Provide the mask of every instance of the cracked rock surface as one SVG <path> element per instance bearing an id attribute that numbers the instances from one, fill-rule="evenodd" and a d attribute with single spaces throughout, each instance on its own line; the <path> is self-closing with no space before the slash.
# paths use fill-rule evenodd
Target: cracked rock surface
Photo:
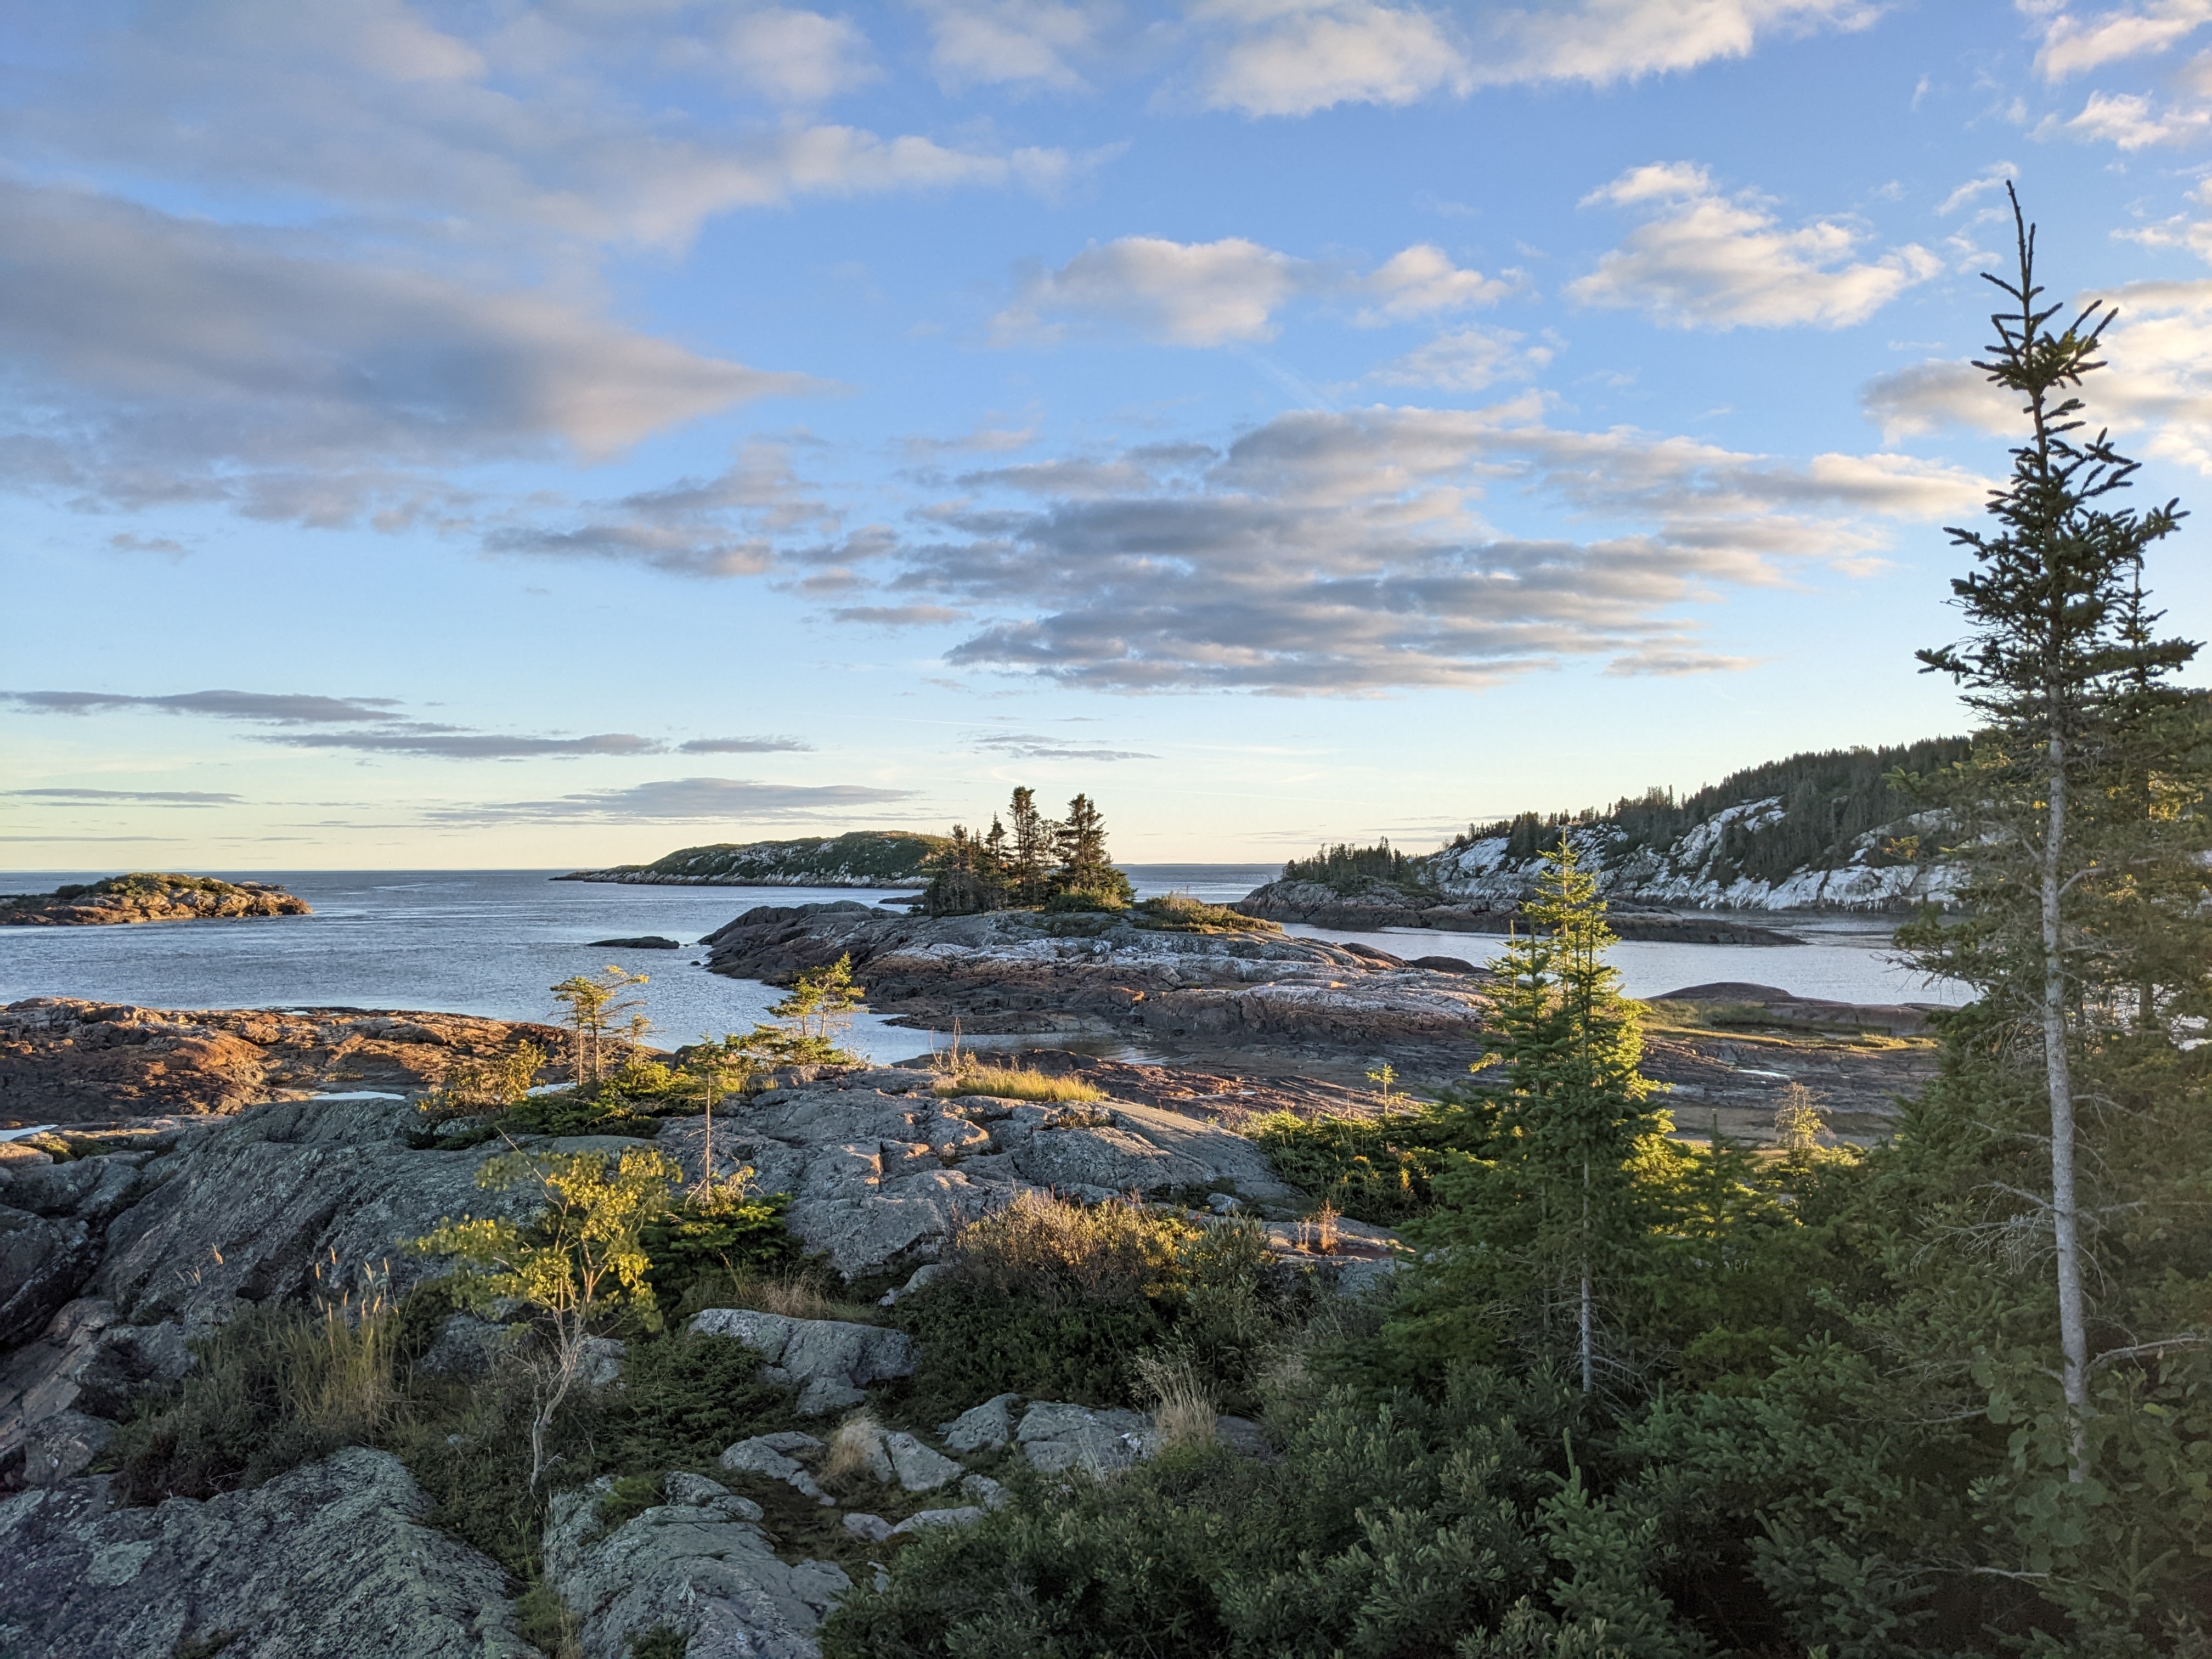
<path id="1" fill-rule="evenodd" d="M 603 1534 L 599 1516 L 613 1482 L 609 1477 L 555 1499 L 543 1543 L 546 1577 L 561 1599 L 580 1619 L 583 1659 L 626 1659 L 633 1638 L 659 1626 L 672 1628 L 687 1638 L 686 1659 L 819 1659 L 813 1631 L 851 1583 L 842 1568 L 817 1559 L 788 1565 L 775 1555 L 757 1505 L 704 1477 L 677 1473 L 664 1483 L 665 1501 Z"/>
<path id="2" fill-rule="evenodd" d="M 430 1504 L 395 1457 L 356 1447 L 281 1475 L 251 1492 L 221 1494 L 203 1503 L 172 1498 L 154 1508 L 109 1509 L 106 1476 L 21 1492 L 0 1501 L 0 1653 L 91 1659 L 151 1659 L 228 1636 L 225 1659 L 533 1659 L 536 1652 L 518 1636 L 496 1565 L 416 1521 Z"/>

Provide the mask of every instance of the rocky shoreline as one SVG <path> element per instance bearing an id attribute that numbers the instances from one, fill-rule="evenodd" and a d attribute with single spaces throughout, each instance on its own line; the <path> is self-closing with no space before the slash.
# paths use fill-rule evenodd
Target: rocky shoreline
<path id="1" fill-rule="evenodd" d="M 1496 901 L 1449 897 L 1440 892 L 1417 892 L 1378 881 L 1349 893 L 1316 881 L 1281 880 L 1259 887 L 1233 907 L 1243 914 L 1277 921 L 1351 931 L 1407 928 L 1501 935 L 1522 924 L 1516 899 Z M 1771 946 L 1802 943 L 1795 935 L 1731 917 L 1613 902 L 1606 919 L 1618 937 L 1629 940 Z"/>
<path id="2" fill-rule="evenodd" d="M 409 1093 L 429 1087 L 459 1062 L 500 1055 L 526 1038 L 554 1054 L 561 1054 L 566 1034 L 549 1025 L 432 1012 L 337 1008 L 176 1011 L 44 996 L 0 1007 L 0 1127 L 106 1121 L 155 1114 L 222 1114 L 270 1101 L 354 1091 Z"/>
<path id="3" fill-rule="evenodd" d="M 229 883 L 210 878 L 142 873 L 62 887 L 51 895 L 0 896 L 0 926 L 76 926 L 131 924 L 167 921 L 257 918 L 312 914 L 309 905 L 280 886 L 259 883 Z"/>
<path id="4" fill-rule="evenodd" d="M 1371 948 L 1288 936 L 1277 930 L 1185 932 L 1148 926 L 1133 915 L 1003 911 L 946 919 L 893 915 L 851 902 L 750 910 L 702 940 L 712 972 L 784 984 L 798 973 L 848 957 L 874 1011 L 902 1025 L 950 1033 L 957 1021 L 969 1034 L 1133 1039 L 1173 1058 L 1294 1070 L 1309 1062 L 1394 1060 L 1410 1077 L 1456 1077 L 1481 1052 L 1482 978 L 1470 964 L 1418 966 Z"/>

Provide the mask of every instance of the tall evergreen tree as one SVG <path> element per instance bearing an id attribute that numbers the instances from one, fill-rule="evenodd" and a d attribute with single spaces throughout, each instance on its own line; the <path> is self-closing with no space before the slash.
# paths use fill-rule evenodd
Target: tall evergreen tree
<path id="1" fill-rule="evenodd" d="M 1981 368 L 1991 381 L 2023 398 L 2031 434 L 2014 452 L 2011 479 L 1989 501 L 1995 530 L 1952 529 L 1953 541 L 1973 553 L 1975 568 L 1952 586 L 1972 631 L 1961 643 L 1919 653 L 1927 668 L 1952 675 L 1985 728 L 1952 794 L 1969 924 L 1946 936 L 1923 927 L 1917 936 L 1929 965 L 1978 985 L 1994 1014 L 2022 1021 L 2034 1031 L 2049 1122 L 2047 1192 L 2035 1200 L 2052 1243 L 2062 1389 L 2071 1422 L 2069 1468 L 2076 1481 L 2085 1477 L 2092 1365 L 2081 1182 L 2079 1061 L 2113 987 L 2136 976 L 2113 932 L 2090 925 L 2124 878 L 2138 824 L 2127 827 L 2127 750 L 2148 733 L 2152 689 L 2195 653 L 2194 645 L 2151 639 L 2138 592 L 2144 550 L 2175 530 L 2180 516 L 2172 503 L 2141 513 L 2104 505 L 2137 470 L 2102 434 L 2084 441 L 2076 388 L 2093 370 L 2112 310 L 2092 303 L 2060 331 L 2034 274 L 2034 236 L 2014 196 L 2017 278 L 1989 277 L 2010 303 L 1991 317 L 2000 337 Z"/>
<path id="2" fill-rule="evenodd" d="M 1547 857 L 1534 896 L 1522 907 L 1530 931 L 1512 935 L 1494 968 L 1498 987 L 1485 1034 L 1492 1053 L 1476 1069 L 1499 1063 L 1511 1083 L 1489 1157 L 1472 1159 L 1438 1181 L 1446 1207 L 1419 1233 L 1437 1262 L 1430 1275 L 1449 1305 L 1509 1309 L 1531 1330 L 1556 1328 L 1560 1310 L 1569 1314 L 1571 1352 L 1583 1392 L 1595 1392 L 1607 1345 L 1601 1328 L 1609 1291 L 1632 1271 L 1649 1230 L 1650 1196 L 1642 1189 L 1637 1165 L 1651 1141 L 1671 1127 L 1668 1114 L 1650 1103 L 1659 1086 L 1640 1075 L 1642 1041 L 1638 1009 L 1620 994 L 1619 973 L 1604 958 L 1614 941 L 1594 878 L 1581 868 L 1574 848 L 1563 838 Z"/>
<path id="3" fill-rule="evenodd" d="M 1036 809 L 1034 789 L 1018 786 L 1012 790 L 1008 815 L 1012 827 L 1009 884 L 1019 904 L 1032 906 L 1041 904 L 1047 896 L 1052 866 L 1054 824 Z"/>

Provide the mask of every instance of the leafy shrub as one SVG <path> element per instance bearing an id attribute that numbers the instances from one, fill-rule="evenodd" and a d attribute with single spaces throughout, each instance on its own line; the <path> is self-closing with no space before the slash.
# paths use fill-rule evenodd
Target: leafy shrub
<path id="1" fill-rule="evenodd" d="M 1185 1225 L 1127 1202 L 1081 1205 L 1031 1189 L 987 1216 L 963 1223 L 948 1238 L 943 1258 L 956 1277 L 981 1290 L 1026 1297 L 1050 1309 L 1078 1303 L 1129 1304 L 1143 1299 L 1150 1289 L 1164 1282 L 1174 1263 L 1176 1243 L 1188 1230 Z"/>
<path id="2" fill-rule="evenodd" d="M 1049 1307 L 1030 1297 L 966 1282 L 940 1283 L 897 1304 L 892 1321 L 915 1338 L 921 1350 L 918 1370 L 908 1386 L 908 1413 L 925 1422 L 952 1415 L 991 1395 L 1011 1389 L 1028 1396 L 1103 1406 L 1127 1404 L 1132 1396 L 1135 1354 L 1163 1340 L 1170 1329 L 1169 1316 L 1158 1304 L 1144 1299 L 1117 1304 L 1074 1302 Z"/>
<path id="3" fill-rule="evenodd" d="M 1042 908 L 1048 914 L 1085 913 L 1117 913 L 1127 908 L 1128 898 L 1121 892 L 1085 888 L 1058 890 L 1050 895 Z"/>
<path id="4" fill-rule="evenodd" d="M 632 1345 L 626 1357 L 622 1389 L 603 1391 L 599 1434 L 608 1441 L 610 1466 L 626 1471 L 656 1474 L 672 1468 L 711 1466 L 722 1449 L 739 1440 L 793 1424 L 792 1389 L 757 1380 L 762 1356 L 733 1338 L 684 1333 Z"/>
<path id="5" fill-rule="evenodd" d="M 856 1589 L 822 1629 L 825 1659 L 929 1659 L 1021 1654 L 1040 1659 L 1115 1659 L 1187 1652 L 1251 1659 L 1439 1659 L 1578 1655 L 1589 1659 L 1685 1659 L 1702 1646 L 1674 1620 L 1660 1584 L 1671 1565 L 1656 1523 L 1592 1496 L 1565 1437 L 1581 1430 L 1576 1396 L 1549 1376 L 1459 1371 L 1437 1401 L 1398 1393 L 1369 1401 L 1340 1390 L 1291 1426 L 1280 1462 L 1271 1466 L 1215 1450 L 1169 1455 L 1105 1481 L 1016 1480 L 1006 1506 L 970 1528 L 939 1529 L 914 1540 L 894 1560 L 885 1589 Z"/>
<path id="6" fill-rule="evenodd" d="M 690 1637 L 672 1626 L 661 1625 L 632 1637 L 629 1644 L 629 1659 L 684 1659 L 689 1649 Z"/>

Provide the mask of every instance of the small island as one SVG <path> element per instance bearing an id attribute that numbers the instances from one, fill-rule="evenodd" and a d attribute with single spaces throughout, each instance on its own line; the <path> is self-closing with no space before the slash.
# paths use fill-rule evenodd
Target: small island
<path id="1" fill-rule="evenodd" d="M 719 843 L 679 849 L 648 864 L 572 872 L 552 879 L 641 884 L 679 884 L 720 886 L 801 886 L 868 888 L 917 888 L 930 881 L 934 860 L 951 844 L 946 837 L 908 831 L 856 831 L 832 837 L 820 836 L 747 843 Z"/>
<path id="2" fill-rule="evenodd" d="M 87 884 L 64 884 L 51 894 L 0 895 L 0 926 L 79 926 L 199 919 L 234 919 L 311 914 L 310 906 L 280 886 L 258 883 L 234 883 L 180 873 L 134 872 Z"/>

